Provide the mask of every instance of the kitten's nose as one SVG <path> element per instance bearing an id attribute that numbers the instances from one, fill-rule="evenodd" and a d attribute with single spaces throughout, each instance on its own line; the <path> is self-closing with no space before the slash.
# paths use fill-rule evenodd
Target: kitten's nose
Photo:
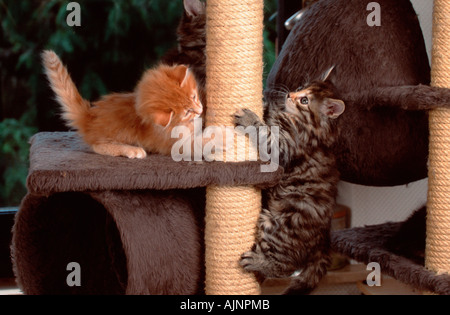
<path id="1" fill-rule="evenodd" d="M 199 101 L 198 107 L 200 108 L 195 111 L 197 115 L 198 113 L 198 115 L 202 114 L 203 110 L 203 107 L 201 103 Z"/>

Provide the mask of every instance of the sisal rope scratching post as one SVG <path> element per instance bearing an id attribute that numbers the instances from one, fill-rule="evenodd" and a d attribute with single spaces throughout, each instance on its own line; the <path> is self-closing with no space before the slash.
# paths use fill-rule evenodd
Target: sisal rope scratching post
<path id="1" fill-rule="evenodd" d="M 206 47 L 207 65 L 207 78 L 206 82 L 208 107 L 206 115 L 206 125 L 211 126 L 233 126 L 232 114 L 240 108 L 248 108 L 262 116 L 262 84 L 263 62 L 262 58 L 263 44 L 263 0 L 207 0 L 207 43 Z M 253 187 L 225 187 L 209 186 L 206 193 L 205 257 L 206 261 L 206 294 L 216 295 L 221 294 L 233 295 L 238 294 L 246 295 L 260 294 L 260 288 L 253 274 L 243 271 L 238 262 L 242 253 L 249 250 L 254 242 L 256 226 L 261 209 L 261 192 Z M 242 160 L 242 156 L 247 149 L 235 145 L 236 155 L 234 161 Z"/>
<path id="2" fill-rule="evenodd" d="M 450 272 L 450 109 L 438 109 L 430 112 L 430 137 L 429 160 L 429 182 L 427 212 L 427 228 L 426 255 L 425 263 L 427 268 L 439 274 Z M 450 0 L 435 0 L 433 18 L 433 44 L 431 77 L 433 86 L 450 88 Z"/>

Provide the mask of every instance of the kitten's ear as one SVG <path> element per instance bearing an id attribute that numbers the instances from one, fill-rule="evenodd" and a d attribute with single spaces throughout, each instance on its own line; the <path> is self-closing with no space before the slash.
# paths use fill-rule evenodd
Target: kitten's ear
<path id="1" fill-rule="evenodd" d="M 167 112 L 168 111 L 156 110 L 150 114 L 154 123 L 159 125 L 165 128 L 169 125 L 172 120 L 174 113 L 173 111 Z"/>
<path id="2" fill-rule="evenodd" d="M 188 67 L 184 65 L 179 65 L 175 67 L 174 72 L 175 76 L 181 87 L 184 87 L 187 83 L 190 71 Z"/>
<path id="3" fill-rule="evenodd" d="M 328 98 L 324 100 L 324 101 L 320 106 L 320 111 L 325 115 L 332 119 L 334 119 L 340 116 L 345 110 L 345 103 L 341 100 Z"/>
<path id="4" fill-rule="evenodd" d="M 320 79 L 320 80 L 324 82 L 328 80 L 328 81 L 332 81 L 332 79 L 333 75 L 332 75 L 334 71 L 333 71 L 335 68 L 334 64 L 333 66 L 326 70 L 322 75 Z"/>
<path id="5" fill-rule="evenodd" d="M 184 3 L 184 7 L 186 14 L 190 17 L 198 16 L 199 15 L 205 13 L 205 4 L 202 2 L 198 0 L 184 0 L 183 3 Z"/>

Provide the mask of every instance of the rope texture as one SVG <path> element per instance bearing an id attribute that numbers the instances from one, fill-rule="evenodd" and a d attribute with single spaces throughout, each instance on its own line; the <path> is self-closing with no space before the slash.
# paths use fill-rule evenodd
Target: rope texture
<path id="1" fill-rule="evenodd" d="M 262 117 L 262 85 L 263 63 L 262 55 L 263 47 L 263 0 L 207 0 L 207 43 L 206 47 L 207 65 L 207 78 L 206 82 L 207 98 L 206 126 L 233 126 L 233 113 L 240 108 L 249 108 Z M 239 265 L 239 260 L 242 253 L 249 250 L 254 243 L 256 225 L 261 209 L 261 192 L 253 187 L 223 187 L 209 186 L 206 193 L 205 242 L 206 274 L 205 285 L 206 294 L 249 295 L 260 294 L 260 289 L 254 275 L 246 272 Z M 248 145 L 244 143 L 245 147 L 236 147 L 236 139 L 234 161 L 242 160 L 242 154 L 249 150 Z"/>
<path id="2" fill-rule="evenodd" d="M 427 213 L 426 267 L 440 274 L 450 272 L 450 110 L 444 109 L 438 109 L 430 112 L 429 118 L 430 126 L 429 165 L 429 180 Z M 432 85 L 440 87 L 450 87 L 450 0 L 434 0 L 432 68 L 431 73 Z"/>

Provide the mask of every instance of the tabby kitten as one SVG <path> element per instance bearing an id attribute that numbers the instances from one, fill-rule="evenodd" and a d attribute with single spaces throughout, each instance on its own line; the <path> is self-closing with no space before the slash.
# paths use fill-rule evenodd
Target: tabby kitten
<path id="1" fill-rule="evenodd" d="M 336 135 L 333 121 L 345 111 L 345 104 L 336 98 L 336 91 L 332 83 L 327 78 L 330 71 L 319 81 L 315 81 L 299 91 L 290 93 L 285 96 L 284 110 L 267 113 L 263 123 L 256 114 L 249 110 L 238 111 L 235 115 L 235 124 L 242 126 L 279 126 L 280 130 L 279 142 L 280 164 L 285 170 L 283 177 L 277 185 L 263 191 L 264 207 L 259 218 L 256 242 L 250 251 L 243 254 L 240 263 L 245 270 L 255 272 L 264 277 L 291 277 L 291 285 L 283 294 L 306 294 L 314 289 L 326 271 L 330 261 L 329 248 L 331 221 L 335 204 L 339 175 L 335 165 L 335 157 L 330 151 L 330 146 L 334 143 Z M 268 147 L 273 139 L 268 133 Z"/>

